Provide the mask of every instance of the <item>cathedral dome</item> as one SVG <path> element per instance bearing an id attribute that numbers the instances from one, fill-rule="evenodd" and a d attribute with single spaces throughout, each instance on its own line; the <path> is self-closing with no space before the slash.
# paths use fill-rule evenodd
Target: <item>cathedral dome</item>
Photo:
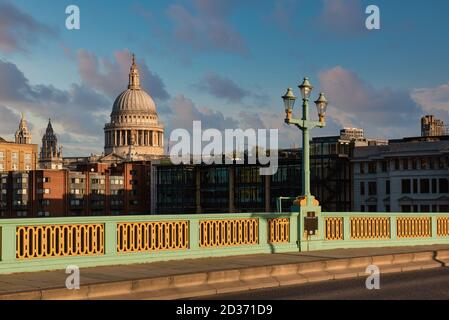
<path id="1" fill-rule="evenodd" d="M 105 136 L 105 142 L 104 146 L 105 154 L 115 154 L 121 157 L 132 161 L 137 160 L 144 160 L 162 156 L 164 153 L 164 128 L 158 117 L 155 103 L 151 96 L 141 88 L 138 68 L 135 62 L 135 58 L 133 53 L 132 60 L 132 64 L 130 70 L 128 88 L 117 97 L 113 105 L 112 112 L 110 116 L 110 122 L 105 124 L 104 130 Z"/>
<path id="2" fill-rule="evenodd" d="M 157 115 L 155 103 L 149 94 L 147 94 L 144 90 L 140 89 L 127 89 L 118 96 L 115 101 L 113 107 L 112 114 L 121 114 L 144 113 L 146 114 Z"/>
<path id="3" fill-rule="evenodd" d="M 154 101 L 148 93 L 141 89 L 140 84 L 140 78 L 138 69 L 133 55 L 132 61 L 132 65 L 130 69 L 128 89 L 122 92 L 116 99 L 113 105 L 112 115 L 140 114 L 144 113 L 148 115 L 157 115 L 156 106 Z"/>

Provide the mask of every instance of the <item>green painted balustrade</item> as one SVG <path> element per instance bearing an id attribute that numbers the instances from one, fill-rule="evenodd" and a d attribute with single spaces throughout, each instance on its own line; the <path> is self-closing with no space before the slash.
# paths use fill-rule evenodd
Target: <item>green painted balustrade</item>
<path id="1" fill-rule="evenodd" d="M 310 250 L 324 250 L 342 248 L 355 248 L 378 247 L 428 245 L 439 244 L 449 244 L 449 213 L 382 213 L 350 212 L 348 213 L 323 213 L 320 218 L 322 225 L 319 235 L 313 239 L 308 239 L 304 236 L 301 240 L 301 249 L 307 248 Z"/>
<path id="2" fill-rule="evenodd" d="M 89 267 L 109 265 L 119 265 L 179 259 L 187 259 L 267 253 L 280 253 L 348 248 L 407 246 L 442 244 L 449 244 L 449 213 L 323 213 L 316 211 L 318 229 L 315 234 L 309 234 L 305 228 L 304 220 L 310 211 L 306 207 L 294 208 L 293 213 L 253 214 L 218 214 L 100 217 L 15 219 L 0 220 L 0 273 L 10 273 L 58 269 L 64 269 L 69 265 L 75 265 L 79 267 Z"/>
<path id="3" fill-rule="evenodd" d="M 247 214 L 180 215 L 100 217 L 12 219 L 0 220 L 0 273 L 24 272 L 41 270 L 64 269 L 69 265 L 75 265 L 79 267 L 88 267 L 140 263 L 178 259 L 189 259 L 236 255 L 298 251 L 298 214 L 293 213 L 279 214 Z"/>

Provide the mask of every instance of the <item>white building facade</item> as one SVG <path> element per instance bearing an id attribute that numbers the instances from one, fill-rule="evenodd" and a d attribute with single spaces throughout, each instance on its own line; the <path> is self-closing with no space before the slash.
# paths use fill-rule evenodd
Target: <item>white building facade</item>
<path id="1" fill-rule="evenodd" d="M 384 146 L 355 147 L 352 160 L 353 182 L 353 211 L 360 212 L 449 212 L 449 139 L 440 139 L 432 141 L 427 141 L 418 138 L 414 140 L 397 141 Z"/>

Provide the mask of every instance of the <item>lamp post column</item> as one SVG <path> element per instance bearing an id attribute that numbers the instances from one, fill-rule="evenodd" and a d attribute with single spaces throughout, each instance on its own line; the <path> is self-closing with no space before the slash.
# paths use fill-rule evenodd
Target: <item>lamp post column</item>
<path id="1" fill-rule="evenodd" d="M 302 168 L 302 185 L 303 191 L 302 189 L 303 194 L 307 201 L 307 205 L 311 205 L 310 176 L 310 134 L 308 126 L 306 124 L 309 119 L 308 104 L 308 99 L 303 99 L 303 116 L 302 120 L 305 122 L 301 129 L 303 137 Z"/>

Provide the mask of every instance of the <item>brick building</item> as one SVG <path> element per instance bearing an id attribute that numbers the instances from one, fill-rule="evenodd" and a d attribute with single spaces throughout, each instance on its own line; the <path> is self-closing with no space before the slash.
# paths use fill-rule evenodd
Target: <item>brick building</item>
<path id="1" fill-rule="evenodd" d="M 36 170 L 37 164 L 37 156 L 38 146 L 34 144 L 31 144 L 31 135 L 28 130 L 26 122 L 22 116 L 18 131 L 15 134 L 15 142 L 9 142 L 0 137 L 0 172 L 17 171 L 25 171 Z"/>
<path id="2" fill-rule="evenodd" d="M 125 163 L 109 166 L 94 163 L 77 171 L 61 170 L 34 170 L 27 172 L 21 172 L 11 171 L 0 174 L 0 216 L 9 218 L 24 217 L 50 217 L 100 215 L 131 215 L 150 214 L 151 202 L 150 186 L 151 178 L 151 163 Z"/>

